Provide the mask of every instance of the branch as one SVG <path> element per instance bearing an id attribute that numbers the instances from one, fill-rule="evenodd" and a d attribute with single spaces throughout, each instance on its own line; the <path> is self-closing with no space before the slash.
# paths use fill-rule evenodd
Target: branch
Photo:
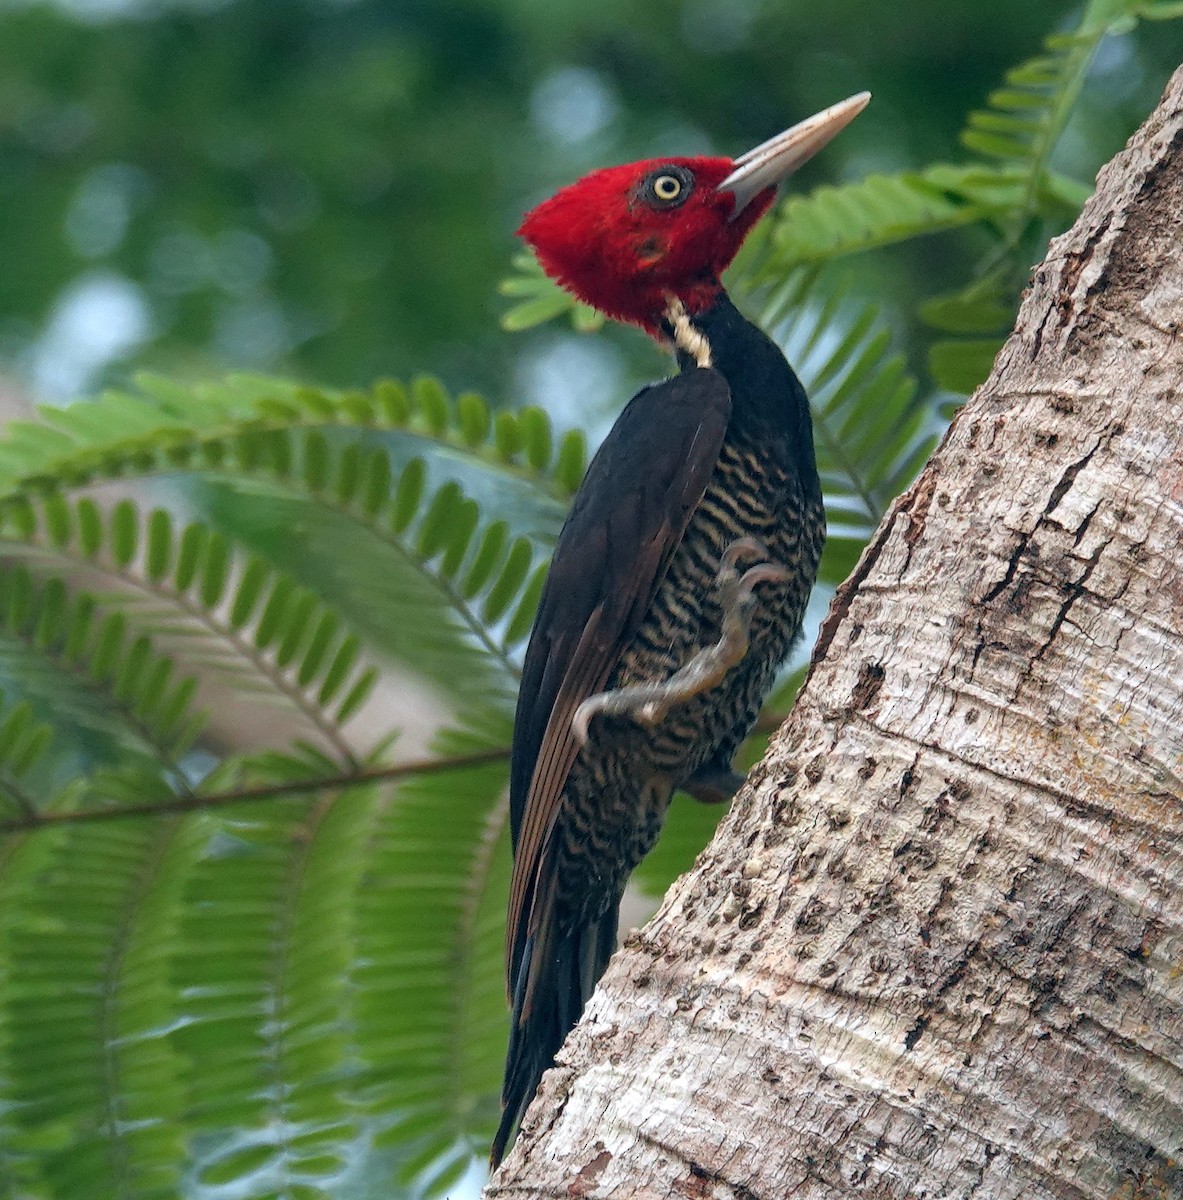
<path id="1" fill-rule="evenodd" d="M 330 790 L 339 790 L 418 775 L 439 773 L 509 760 L 509 748 L 495 748 L 464 755 L 415 761 L 337 775 L 241 788 L 206 794 L 196 793 L 177 797 L 172 800 L 109 808 L 40 813 L 0 822 L 0 834 L 23 832 L 54 826 L 209 810 L 249 802 L 292 797 Z"/>

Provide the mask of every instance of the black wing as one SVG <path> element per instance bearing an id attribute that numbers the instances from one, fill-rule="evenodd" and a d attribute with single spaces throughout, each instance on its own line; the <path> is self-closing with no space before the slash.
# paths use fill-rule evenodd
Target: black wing
<path id="1" fill-rule="evenodd" d="M 511 764 L 511 826 L 515 853 L 507 936 L 507 962 L 511 994 L 530 927 L 538 922 L 534 902 L 550 892 L 539 877 L 547 841 L 558 814 L 568 773 L 579 749 L 571 729 L 571 719 L 582 700 L 602 690 L 645 615 L 716 464 L 730 416 L 732 398 L 724 376 L 712 369 L 692 369 L 637 394 L 624 410 L 589 467 L 557 543 L 525 659 L 516 715 Z"/>

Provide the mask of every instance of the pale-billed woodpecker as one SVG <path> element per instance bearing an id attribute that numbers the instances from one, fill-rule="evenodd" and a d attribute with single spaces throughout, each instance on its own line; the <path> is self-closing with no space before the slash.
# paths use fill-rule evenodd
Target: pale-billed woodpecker
<path id="1" fill-rule="evenodd" d="M 774 201 L 777 184 L 848 124 L 869 101 L 863 92 L 802 122 L 735 160 L 711 157 L 657 159 L 596 171 L 528 212 L 519 230 L 548 274 L 578 298 L 611 318 L 638 325 L 675 352 L 680 373 L 635 395 L 594 457 L 559 537 L 524 661 L 512 749 L 510 803 L 514 862 L 506 939 L 512 1026 L 502 1096 L 503 1112 L 490 1157 L 497 1165 L 554 1055 L 582 1012 L 616 945 L 619 904 L 630 873 L 655 841 L 676 788 L 708 801 L 729 799 L 741 781 L 731 764 L 797 637 L 822 550 L 824 517 L 807 396 L 777 345 L 735 309 L 719 279 L 751 229 Z"/>

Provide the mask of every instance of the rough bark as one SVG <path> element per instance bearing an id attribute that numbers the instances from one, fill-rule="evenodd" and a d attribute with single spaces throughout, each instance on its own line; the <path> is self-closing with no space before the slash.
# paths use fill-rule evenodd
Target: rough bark
<path id="1" fill-rule="evenodd" d="M 529 1113 L 516 1149 L 487 1193 L 500 1197 L 916 1197 L 1183 1197 L 1183 343 L 1183 69 L 1149 121 L 1107 168 L 1075 228 L 1051 245 L 991 376 L 957 418 L 928 469 L 892 510 L 830 612 L 799 704 L 694 871 L 675 884 L 656 918 L 621 951 Z"/>

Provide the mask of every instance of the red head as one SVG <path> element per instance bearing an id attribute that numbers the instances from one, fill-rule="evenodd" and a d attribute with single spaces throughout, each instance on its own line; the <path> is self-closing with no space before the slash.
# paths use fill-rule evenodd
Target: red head
<path id="1" fill-rule="evenodd" d="M 720 288 L 719 276 L 736 254 L 746 234 L 774 200 L 775 188 L 768 187 L 732 219 L 736 201 L 734 195 L 717 187 L 735 168 L 727 158 L 677 158 L 646 161 L 598 170 L 559 192 L 526 215 L 518 233 L 533 247 L 545 272 L 579 298 L 610 317 L 638 324 L 654 333 L 671 294 L 678 296 L 692 313 L 708 307 Z"/>
<path id="2" fill-rule="evenodd" d="M 692 314 L 707 309 L 721 289 L 720 275 L 734 257 L 749 231 L 774 201 L 776 184 L 826 143 L 864 107 L 869 97 L 865 92 L 812 117 L 735 160 L 724 158 L 679 158 L 650 160 L 596 171 L 564 189 L 526 215 L 518 232 L 533 248 L 546 273 L 579 298 L 610 317 L 640 325 L 655 336 L 670 299 L 676 296 Z"/>

